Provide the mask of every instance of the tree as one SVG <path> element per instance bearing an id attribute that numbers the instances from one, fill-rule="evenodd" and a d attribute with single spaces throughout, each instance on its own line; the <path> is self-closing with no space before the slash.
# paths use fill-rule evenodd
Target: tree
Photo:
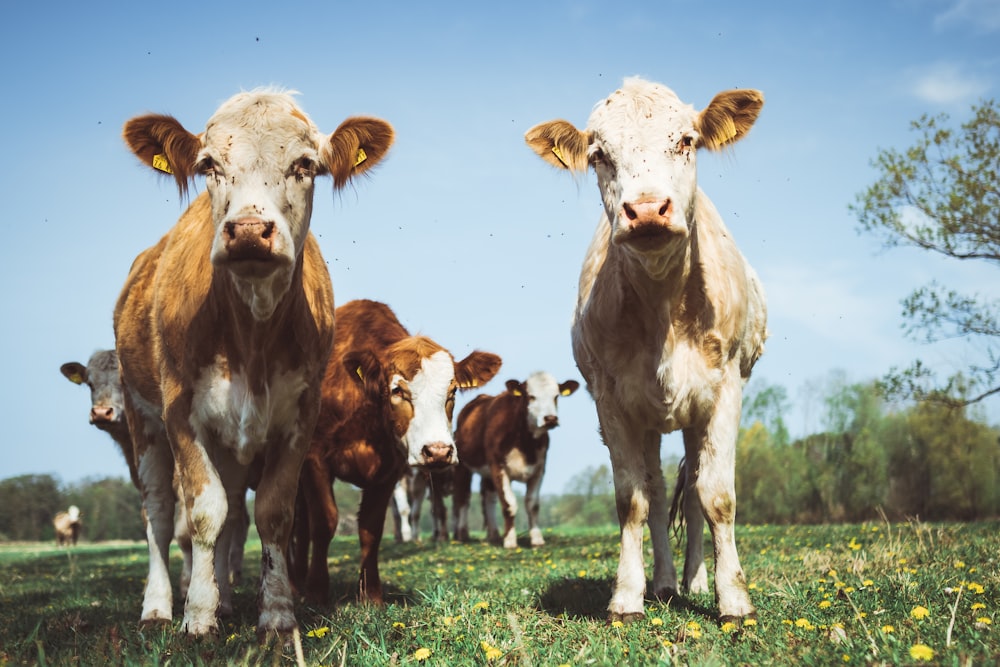
<path id="1" fill-rule="evenodd" d="M 50 475 L 24 475 L 0 481 L 0 539 L 36 541 L 53 539 L 52 520 L 58 511 L 66 509 L 66 504 L 59 488 L 58 482 Z"/>
<path id="2" fill-rule="evenodd" d="M 857 215 L 861 230 L 881 235 L 883 247 L 912 246 L 958 260 L 980 260 L 995 264 L 1000 263 L 1000 111 L 992 99 L 972 108 L 973 117 L 957 131 L 948 126 L 948 115 L 924 116 L 910 125 L 919 138 L 905 153 L 883 149 L 871 164 L 880 172 L 877 181 L 858 196 L 850 210 Z M 917 360 L 908 369 L 892 369 L 882 384 L 890 395 L 917 398 L 937 397 L 955 405 L 970 405 L 1000 391 L 1000 303 L 974 294 L 968 295 L 934 282 L 918 288 L 903 300 L 904 330 L 909 337 L 931 343 L 948 338 L 960 338 L 983 344 L 985 360 L 980 363 L 972 363 L 966 371 L 967 386 L 958 374 L 941 385 L 932 370 Z"/>

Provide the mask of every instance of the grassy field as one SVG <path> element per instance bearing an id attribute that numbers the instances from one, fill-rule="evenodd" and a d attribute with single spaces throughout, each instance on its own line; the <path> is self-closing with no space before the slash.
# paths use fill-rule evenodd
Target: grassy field
<path id="1" fill-rule="evenodd" d="M 1000 522 L 934 525 L 916 523 L 837 526 L 738 527 L 737 540 L 760 619 L 741 630 L 717 625 L 711 594 L 647 603 L 647 619 L 623 626 L 604 622 L 617 555 L 617 531 L 612 527 L 585 531 L 547 530 L 545 548 L 508 551 L 483 544 L 420 545 L 385 543 L 381 559 L 389 604 L 380 610 L 353 601 L 359 551 L 353 537 L 338 537 L 331 548 L 329 562 L 335 599 L 328 608 L 297 607 L 305 663 L 312 665 L 692 665 L 997 664 L 1000 660 Z M 293 646 L 257 643 L 255 581 L 260 546 L 252 539 L 248 544 L 247 581 L 236 593 L 236 613 L 218 637 L 191 639 L 177 634 L 178 619 L 169 627 L 141 628 L 137 623 L 147 556 L 144 544 L 82 545 L 67 551 L 48 545 L 0 545 L 0 665 L 41 664 L 295 664 Z M 180 559 L 174 555 L 175 582 Z"/>

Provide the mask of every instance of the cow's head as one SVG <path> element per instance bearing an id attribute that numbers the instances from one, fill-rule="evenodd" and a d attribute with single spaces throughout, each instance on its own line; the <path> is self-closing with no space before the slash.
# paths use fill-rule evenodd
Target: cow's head
<path id="1" fill-rule="evenodd" d="M 559 396 L 569 396 L 579 388 L 579 383 L 571 379 L 559 384 L 552 375 L 546 372 L 538 371 L 529 376 L 524 382 L 512 379 L 507 381 L 506 386 L 508 392 L 522 401 L 528 428 L 534 438 L 538 438 L 549 430 L 558 426 L 558 409 L 557 404 Z"/>
<path id="2" fill-rule="evenodd" d="M 117 427 L 125 427 L 123 389 L 120 377 L 118 358 L 115 350 L 98 350 L 90 358 L 86 366 L 78 362 L 69 362 L 62 365 L 60 370 L 65 377 L 75 384 L 88 386 L 91 393 L 92 405 L 90 413 L 90 423 L 102 430 L 111 430 Z"/>
<path id="3" fill-rule="evenodd" d="M 397 443 L 406 455 L 408 465 L 431 469 L 446 467 L 458 463 L 452 428 L 456 391 L 475 388 L 491 380 L 501 367 L 501 357 L 491 353 L 475 351 L 458 363 L 446 349 L 426 337 L 417 336 L 404 339 L 389 347 L 381 358 L 368 349 L 350 353 L 344 356 L 345 369 L 353 379 L 362 383 L 369 399 L 385 406 L 387 422 L 391 425 Z"/>
<path id="4" fill-rule="evenodd" d="M 697 195 L 695 154 L 698 148 L 716 150 L 738 141 L 750 130 L 763 105 L 763 94 L 755 90 L 732 90 L 719 93 L 703 111 L 698 111 L 683 102 L 668 87 L 630 77 L 620 89 L 595 106 L 584 132 L 566 121 L 557 120 L 537 125 L 527 132 L 525 138 L 530 147 L 547 162 L 557 167 L 580 172 L 591 166 L 596 173 L 606 213 L 611 225 L 611 242 L 650 259 L 667 259 L 685 247 Z"/>
<path id="5" fill-rule="evenodd" d="M 131 149 L 146 165 L 173 175 L 182 196 L 195 176 L 203 174 L 210 199 L 214 234 L 211 263 L 231 272 L 235 286 L 258 320 L 268 319 L 290 284 L 309 229 L 315 177 L 330 174 L 336 188 L 341 188 L 352 178 L 367 171 L 382 160 L 393 141 L 392 127 L 380 119 L 356 117 L 345 120 L 331 136 L 323 135 L 287 93 L 263 90 L 238 94 L 223 104 L 210 119 L 203 133 L 193 135 L 171 116 L 147 115 L 127 121 L 122 135 Z"/>

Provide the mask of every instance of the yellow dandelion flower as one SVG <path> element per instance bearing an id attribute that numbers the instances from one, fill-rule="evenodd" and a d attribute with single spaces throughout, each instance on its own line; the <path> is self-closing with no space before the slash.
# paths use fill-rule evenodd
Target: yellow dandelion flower
<path id="1" fill-rule="evenodd" d="M 481 647 L 485 655 L 487 661 L 492 661 L 502 657 L 503 653 L 501 649 L 492 646 L 485 641 L 481 641 Z"/>
<path id="2" fill-rule="evenodd" d="M 968 589 L 973 593 L 979 595 L 983 594 L 985 589 L 981 584 L 974 582 L 967 584 Z"/>
<path id="3" fill-rule="evenodd" d="M 655 617 L 650 620 L 650 624 L 654 626 L 661 626 L 663 625 L 663 621 L 661 618 Z"/>
<path id="4" fill-rule="evenodd" d="M 812 630 L 816 628 L 808 619 L 800 618 L 795 621 L 795 626 L 799 628 L 807 630 Z"/>
<path id="5" fill-rule="evenodd" d="M 853 593 L 855 590 L 856 589 L 852 586 L 848 586 L 844 588 L 844 592 L 847 593 Z"/>
<path id="6" fill-rule="evenodd" d="M 986 617 L 979 617 L 975 620 L 978 624 L 987 625 L 991 625 L 992 622 L 990 618 Z"/>
<path id="7" fill-rule="evenodd" d="M 307 637 L 323 638 L 330 630 L 329 627 L 324 626 L 309 631 L 306 634 Z"/>
<path id="8" fill-rule="evenodd" d="M 413 655 L 413 659 L 417 661 L 422 661 L 428 659 L 431 655 L 431 650 L 427 648 L 420 648 L 415 651 Z"/>
<path id="9" fill-rule="evenodd" d="M 793 621 L 792 621 L 788 619 L 783 619 L 782 622 L 782 624 L 791 626 L 792 625 L 794 624 Z"/>
<path id="10" fill-rule="evenodd" d="M 752 582 L 748 584 L 748 589 L 751 590 L 758 590 L 758 585 L 754 582 Z"/>
<path id="11" fill-rule="evenodd" d="M 827 576 L 836 578 L 837 574 L 836 570 L 832 569 L 828 571 Z"/>
<path id="12" fill-rule="evenodd" d="M 978 602 L 971 605 L 971 609 L 974 610 L 983 609 L 987 606 L 983 603 Z"/>
<path id="13" fill-rule="evenodd" d="M 485 601 L 479 601 L 473 606 L 473 610 L 485 610 L 489 608 L 489 603 Z"/>
<path id="14" fill-rule="evenodd" d="M 743 624 L 744 628 L 748 627 L 752 627 L 757 625 L 757 620 L 753 618 L 748 618 L 743 620 Z"/>
<path id="15" fill-rule="evenodd" d="M 664 648 L 669 648 L 673 646 L 673 642 L 669 640 L 663 640 L 661 643 Z"/>
<path id="16" fill-rule="evenodd" d="M 920 620 L 926 618 L 930 613 L 926 607 L 918 605 L 912 608 L 910 614 L 914 618 Z"/>
<path id="17" fill-rule="evenodd" d="M 922 644 L 914 644 L 909 650 L 910 657 L 918 661 L 930 661 L 935 655 L 933 649 L 926 645 Z"/>
<path id="18" fill-rule="evenodd" d="M 687 636 L 693 639 L 697 639 L 701 638 L 702 634 L 701 629 L 688 629 Z"/>
<path id="19" fill-rule="evenodd" d="M 863 579 L 862 585 L 866 587 L 872 586 L 874 584 L 873 580 L 869 579 L 865 579 L 864 581 Z"/>
<path id="20" fill-rule="evenodd" d="M 888 625 L 882 625 L 881 631 L 885 634 L 892 634 L 896 631 L 895 630 L 894 626 L 886 624 Z"/>
<path id="21" fill-rule="evenodd" d="M 965 565 L 964 561 L 960 560 L 955 560 L 953 566 L 954 564 L 954 568 L 959 569 L 964 569 Z"/>
<path id="22" fill-rule="evenodd" d="M 582 570 L 582 569 L 577 572 L 578 577 L 582 578 L 586 576 L 586 570 Z"/>
<path id="23" fill-rule="evenodd" d="M 848 545 L 850 549 L 856 551 L 861 549 L 862 545 L 856 541 L 856 538 L 852 537 Z"/>
<path id="24" fill-rule="evenodd" d="M 851 659 L 850 655 L 844 654 L 842 656 L 842 661 L 845 663 L 849 663 Z"/>
<path id="25" fill-rule="evenodd" d="M 735 623 L 730 621 L 727 621 L 721 625 L 721 631 L 725 633 L 731 633 L 736 631 L 737 627 Z"/>
<path id="26" fill-rule="evenodd" d="M 689 621 L 687 624 L 687 628 L 690 630 L 700 630 L 701 628 L 700 624 L 696 621 Z"/>
<path id="27" fill-rule="evenodd" d="M 828 608 L 833 605 L 832 604 L 830 600 L 824 600 L 819 603 L 819 608 Z"/>
<path id="28" fill-rule="evenodd" d="M 404 623 L 396 621 L 392 625 L 393 628 L 402 629 L 406 627 Z"/>
<path id="29" fill-rule="evenodd" d="M 620 628 L 624 627 L 624 623 L 620 620 L 616 620 L 611 623 L 612 628 Z"/>

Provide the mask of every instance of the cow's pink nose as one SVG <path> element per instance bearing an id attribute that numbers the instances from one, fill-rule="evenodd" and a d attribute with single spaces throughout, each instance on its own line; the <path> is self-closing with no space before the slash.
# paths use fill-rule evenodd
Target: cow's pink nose
<path id="1" fill-rule="evenodd" d="M 90 413 L 90 421 L 92 424 L 109 423 L 115 421 L 116 415 L 114 407 L 100 406 L 93 406 Z"/>
<path id="2" fill-rule="evenodd" d="M 454 446 L 443 442 L 435 442 L 423 446 L 421 450 L 421 465 L 428 468 L 438 468 L 452 465 L 457 462 L 454 459 Z"/>
<path id="3" fill-rule="evenodd" d="M 642 200 L 634 202 L 625 202 L 622 206 L 622 216 L 629 221 L 631 227 L 640 226 L 648 224 L 663 225 L 668 225 L 673 211 L 672 200 L 668 199 L 660 200 Z"/>
<path id="4" fill-rule="evenodd" d="M 258 218 L 250 217 L 224 223 L 225 246 L 231 259 L 237 260 L 244 259 L 267 259 L 271 254 L 274 229 L 274 222 L 264 221 Z"/>

